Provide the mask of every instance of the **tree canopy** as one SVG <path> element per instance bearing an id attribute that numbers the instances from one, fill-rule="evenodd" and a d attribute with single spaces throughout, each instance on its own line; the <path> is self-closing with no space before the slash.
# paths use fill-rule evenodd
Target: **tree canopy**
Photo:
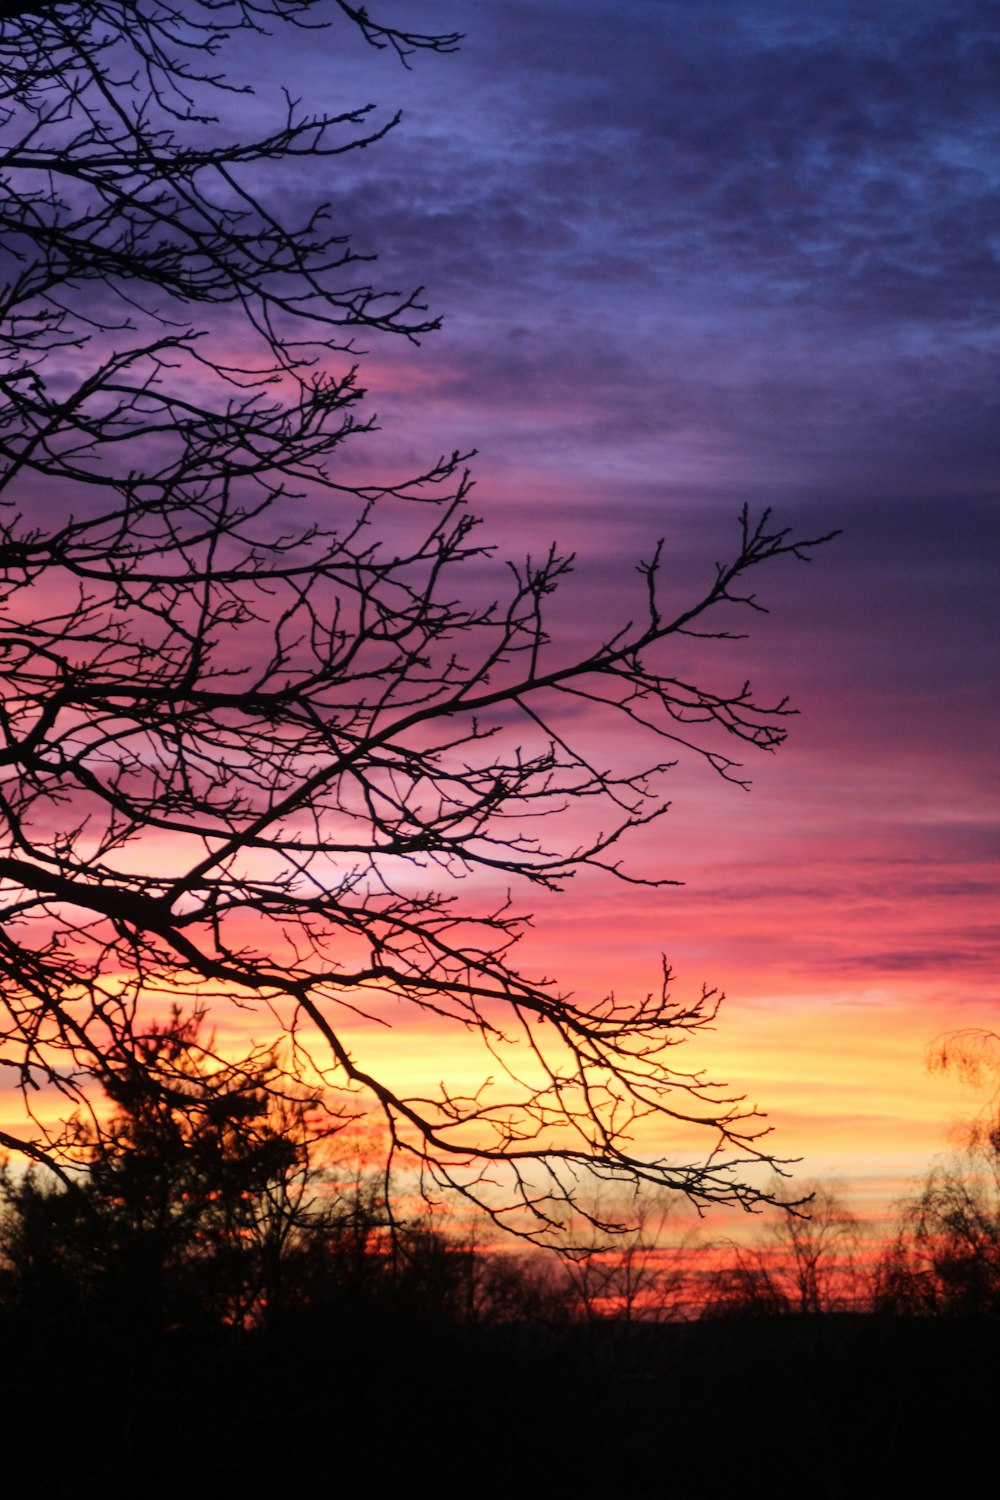
<path id="1" fill-rule="evenodd" d="M 642 560 L 635 612 L 575 651 L 547 630 L 547 609 L 573 558 L 556 550 L 500 565 L 469 507 L 468 455 L 446 452 L 415 473 L 360 480 L 350 454 L 376 421 L 363 405 L 358 336 L 422 337 L 438 326 L 421 293 L 379 288 L 330 204 L 279 191 L 279 172 L 303 163 L 321 184 L 395 125 L 366 106 L 318 114 L 289 95 L 259 136 L 241 134 L 230 105 L 248 86 L 227 70 L 227 48 L 236 33 L 312 27 L 337 19 L 407 61 L 419 50 L 452 51 L 458 36 L 405 33 L 341 1 L 131 2 L 0 7 L 0 201 L 3 213 L 0 410 L 0 970 L 3 1070 L 18 1081 L 33 1122 L 6 1143 L 55 1163 L 67 1143 L 32 1106 L 43 1089 L 90 1108 L 95 1079 L 133 1077 L 169 1096 L 173 1084 L 149 1038 L 149 1016 L 168 1007 L 239 1005 L 286 1043 L 285 1066 L 379 1114 L 392 1155 L 534 1233 L 556 1223 L 583 1170 L 678 1189 L 699 1205 L 768 1196 L 745 1169 L 769 1158 L 762 1118 L 694 1068 L 674 1066 L 674 1045 L 715 1020 L 717 992 L 674 998 L 668 965 L 650 994 L 573 994 L 520 968 L 515 947 L 527 919 L 518 892 L 557 889 L 585 866 L 625 880 L 621 840 L 666 813 L 666 773 L 683 756 L 739 783 L 739 754 L 781 745 L 791 707 L 686 671 L 670 646 L 730 637 L 736 612 L 760 609 L 751 580 L 780 558 L 806 559 L 818 542 L 743 511 L 732 552 L 679 607 L 662 602 L 663 543 Z M 422 1097 L 376 1073 L 351 1030 L 359 1018 L 383 1025 L 411 1010 L 480 1039 L 490 1077 L 471 1097 L 448 1085 Z M 579 726 L 582 711 L 651 748 L 641 772 L 596 759 Z M 672 1152 L 669 1127 L 699 1127 L 705 1150 Z M 666 1128 L 662 1152 L 640 1151 L 635 1131 L 653 1118 Z"/>

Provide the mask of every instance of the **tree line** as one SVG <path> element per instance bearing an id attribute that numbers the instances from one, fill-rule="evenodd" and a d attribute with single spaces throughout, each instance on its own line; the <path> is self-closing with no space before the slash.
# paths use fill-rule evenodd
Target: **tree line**
<path id="1" fill-rule="evenodd" d="M 7 1167 L 0 1179 L 0 1315 L 10 1324 L 63 1336 L 72 1327 L 111 1337 L 227 1329 L 268 1336 L 325 1320 L 339 1326 L 387 1318 L 401 1328 L 504 1323 L 545 1327 L 573 1323 L 626 1330 L 635 1325 L 709 1317 L 815 1316 L 837 1313 L 995 1315 L 1000 1309 L 1000 1127 L 975 1125 L 962 1156 L 934 1168 L 880 1243 L 831 1186 L 817 1184 L 805 1206 L 772 1212 L 750 1243 L 727 1245 L 675 1229 L 676 1205 L 663 1194 L 622 1194 L 594 1180 L 548 1253 L 484 1234 L 458 1201 L 451 1216 L 429 1215 L 414 1183 L 387 1177 L 357 1126 L 329 1112 L 320 1093 L 275 1086 L 283 1071 L 273 1053 L 259 1049 L 237 1063 L 220 1058 L 201 1013 L 175 1013 L 142 1039 L 151 1068 L 105 1067 L 103 1082 L 109 1110 L 99 1124 L 79 1113 L 66 1128 L 62 1175 L 37 1165 L 20 1172 Z"/>

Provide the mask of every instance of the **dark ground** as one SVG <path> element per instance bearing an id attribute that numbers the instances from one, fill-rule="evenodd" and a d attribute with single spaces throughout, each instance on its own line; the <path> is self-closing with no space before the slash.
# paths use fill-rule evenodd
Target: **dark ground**
<path id="1" fill-rule="evenodd" d="M 1000 1328 L 989 1322 L 833 1316 L 821 1319 L 731 1319 L 665 1326 L 418 1328 L 305 1326 L 270 1339 L 244 1334 L 125 1339 L 8 1328 L 3 1336 L 2 1383 L 7 1474 L 22 1454 L 37 1493 L 310 1495 L 412 1493 L 419 1495 L 614 1496 L 627 1493 L 695 1500 L 796 1496 L 843 1500 L 872 1496 L 959 1496 L 996 1493 Z"/>

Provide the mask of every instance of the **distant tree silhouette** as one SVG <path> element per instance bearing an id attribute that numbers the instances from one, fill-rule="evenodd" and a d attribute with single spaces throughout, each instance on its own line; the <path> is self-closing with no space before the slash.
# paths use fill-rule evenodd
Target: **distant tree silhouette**
<path id="1" fill-rule="evenodd" d="M 786 1290 L 774 1272 L 768 1258 L 757 1245 L 745 1246 L 729 1244 L 723 1248 L 720 1259 L 702 1279 L 703 1314 L 710 1318 L 722 1316 L 744 1318 L 771 1317 L 790 1313 L 791 1306 Z"/>
<path id="2" fill-rule="evenodd" d="M 855 1309 L 864 1302 L 863 1276 L 859 1250 L 861 1225 L 848 1206 L 841 1188 L 828 1182 L 807 1182 L 798 1185 L 808 1200 L 799 1213 L 774 1215 L 769 1230 L 771 1257 L 784 1294 L 793 1310 L 805 1314 Z"/>
<path id="3" fill-rule="evenodd" d="M 733 748 L 776 749 L 791 709 L 692 671 L 690 645 L 728 637 L 737 610 L 758 608 L 749 577 L 782 558 L 805 558 L 816 543 L 744 513 L 734 550 L 680 606 L 661 597 L 662 546 L 641 565 L 641 594 L 631 619 L 573 649 L 548 636 L 544 610 L 572 563 L 554 549 L 488 577 L 491 555 L 466 507 L 470 482 L 459 454 L 376 480 L 355 461 L 355 444 L 376 425 L 361 409 L 355 338 L 418 338 L 438 325 L 419 295 L 376 288 L 332 208 L 296 197 L 394 125 L 362 106 L 322 115 L 287 97 L 269 126 L 249 139 L 222 56 L 231 35 L 322 24 L 328 11 L 397 55 L 452 49 L 459 38 L 397 30 L 338 0 L 204 0 L 7 4 L 0 6 L 0 170 L 6 278 L 0 294 L 0 764 L 0 991 L 5 1018 L 0 1059 L 30 1108 L 40 1087 L 85 1107 L 94 1076 L 117 1080 L 129 1130 L 180 1125 L 179 1104 L 207 1131 L 209 1100 L 174 1087 L 169 1048 L 147 1046 L 151 1006 L 235 1003 L 290 1039 L 289 1068 L 318 1072 L 382 1119 L 392 1159 L 404 1157 L 428 1187 L 452 1184 L 502 1218 L 520 1210 L 539 1233 L 557 1222 L 582 1168 L 679 1190 L 698 1203 L 758 1200 L 742 1165 L 769 1157 L 761 1118 L 697 1071 L 673 1066 L 673 1045 L 714 1021 L 719 995 L 674 999 L 667 967 L 651 994 L 573 997 L 516 966 L 513 949 L 526 920 L 509 889 L 556 890 L 581 867 L 628 878 L 616 850 L 623 836 L 666 812 L 664 775 L 677 756 L 692 756 L 728 782 L 741 779 Z M 470 1097 L 445 1083 L 429 1098 L 389 1081 L 350 1026 L 416 1012 L 480 1038 L 495 1081 Z M 620 769 L 576 732 L 581 708 L 633 743 L 653 742 L 645 770 Z M 704 1152 L 647 1154 L 650 1121 L 701 1127 Z M 55 1164 L 76 1142 L 51 1134 L 40 1115 L 6 1145 Z M 95 1181 L 151 1165 L 137 1150 L 90 1162 Z M 281 1143 L 255 1139 L 233 1169 L 270 1171 Z M 145 1215 L 157 1184 L 134 1184 Z M 286 1087 L 270 1070 L 251 1091 Z"/>
<path id="4" fill-rule="evenodd" d="M 796 1314 L 814 1316 L 831 1312 L 864 1310 L 868 1304 L 867 1275 L 861 1251 L 862 1225 L 848 1207 L 841 1190 L 836 1184 L 815 1181 L 798 1184 L 804 1199 L 796 1212 L 772 1210 L 765 1228 L 749 1245 L 732 1245 L 724 1252 L 716 1273 L 707 1279 L 707 1309 L 710 1314 L 725 1313 L 752 1315 Z"/>
<path id="5" fill-rule="evenodd" d="M 896 1233 L 881 1255 L 876 1273 L 875 1302 L 881 1312 L 990 1316 L 1000 1314 L 1000 1106 L 1000 1036 L 985 1028 L 959 1028 L 939 1035 L 928 1049 L 928 1066 L 931 1072 L 953 1072 L 972 1088 L 989 1091 L 985 1104 L 970 1120 L 955 1127 L 958 1149 L 932 1166 L 919 1190 L 900 1203 Z"/>
<path id="6" fill-rule="evenodd" d="M 72 1123 L 74 1168 L 64 1182 L 37 1165 L 22 1173 L 0 1170 L 0 1314 L 61 1337 L 78 1331 L 130 1341 L 164 1334 L 231 1329 L 293 1337 L 352 1337 L 358 1345 L 377 1328 L 383 1338 L 453 1326 L 552 1320 L 564 1317 L 550 1265 L 538 1251 L 533 1262 L 512 1246 L 487 1246 L 451 1222 L 402 1212 L 401 1195 L 364 1154 L 353 1159 L 330 1140 L 339 1128 L 313 1097 L 274 1092 L 279 1073 L 270 1055 L 261 1051 L 235 1064 L 216 1057 L 200 1014 L 176 1015 L 141 1039 L 144 1051 L 157 1054 L 157 1076 L 174 1080 L 151 1095 L 144 1072 L 103 1081 L 116 1109 L 99 1129 L 78 1116 Z"/>
<path id="7" fill-rule="evenodd" d="M 136 1063 L 106 1071 L 101 1082 L 115 1110 L 100 1126 L 78 1115 L 67 1130 L 67 1149 L 77 1168 L 67 1182 L 48 1177 L 36 1167 L 20 1177 L 8 1171 L 2 1184 L 5 1207 L 0 1242 L 11 1299 L 48 1320 L 89 1320 L 99 1325 L 156 1331 L 199 1326 L 256 1326 L 294 1294 L 295 1263 L 306 1256 L 308 1240 L 322 1231 L 326 1207 L 316 1194 L 319 1171 L 309 1154 L 334 1128 L 314 1097 L 286 1092 L 272 1055 L 260 1051 L 238 1063 L 221 1061 L 214 1053 L 200 1014 L 175 1015 L 136 1039 Z"/>
<path id="8" fill-rule="evenodd" d="M 637 1321 L 661 1321 L 678 1313 L 688 1282 L 685 1258 L 693 1246 L 693 1235 L 672 1233 L 670 1223 L 677 1200 L 647 1189 L 624 1197 L 620 1189 L 616 1195 L 599 1189 L 595 1193 L 578 1195 L 576 1216 L 559 1248 L 568 1301 L 574 1315 L 589 1323 L 614 1322 L 625 1328 Z"/>
<path id="9" fill-rule="evenodd" d="M 931 1169 L 918 1193 L 901 1205 L 897 1234 L 883 1253 L 877 1272 L 876 1303 L 881 1311 L 943 1315 L 1000 1316 L 1000 1127 L 981 1118 L 970 1127 L 965 1150 Z"/>
<path id="10" fill-rule="evenodd" d="M 930 1073 L 952 1073 L 970 1088 L 986 1093 L 986 1101 L 969 1127 L 970 1144 L 982 1143 L 1000 1124 L 1000 1035 L 990 1029 L 981 1027 L 964 1027 L 941 1033 L 930 1045 L 927 1052 L 927 1066 Z"/>

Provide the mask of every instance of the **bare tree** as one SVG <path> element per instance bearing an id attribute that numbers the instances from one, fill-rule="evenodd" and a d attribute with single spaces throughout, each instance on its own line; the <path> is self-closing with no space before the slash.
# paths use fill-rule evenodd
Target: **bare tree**
<path id="1" fill-rule="evenodd" d="M 275 167 L 300 161 L 325 170 L 390 129 L 365 106 L 317 116 L 288 97 L 269 133 L 242 139 L 225 111 L 241 87 L 218 61 L 231 33 L 322 22 L 320 0 L 143 0 L 0 6 L 0 186 L 4 219 L 0 333 L 7 373 L 0 377 L 0 967 L 3 1065 L 19 1083 L 32 1122 L 6 1144 L 56 1163 L 63 1143 L 31 1106 L 43 1088 L 90 1108 L 92 1080 L 110 1068 L 169 1091 L 171 1082 L 140 1043 L 151 1007 L 236 1004 L 291 1040 L 290 1061 L 382 1115 L 393 1157 L 402 1153 L 430 1185 L 454 1185 L 501 1217 L 526 1208 L 540 1229 L 556 1221 L 584 1168 L 679 1190 L 698 1203 L 759 1200 L 745 1166 L 769 1159 L 761 1116 L 696 1070 L 673 1066 L 674 1045 L 715 1021 L 718 993 L 674 999 L 667 964 L 653 993 L 575 997 L 517 967 L 513 949 L 527 919 L 509 890 L 557 888 L 584 866 L 628 880 L 617 849 L 624 836 L 666 812 L 664 776 L 678 756 L 696 757 L 725 781 L 742 781 L 732 748 L 777 749 L 792 709 L 694 675 L 682 647 L 730 637 L 735 612 L 760 608 L 748 581 L 761 566 L 808 555 L 817 542 L 743 513 L 734 551 L 678 609 L 661 603 L 662 544 L 643 564 L 636 613 L 575 654 L 548 636 L 544 608 L 573 561 L 555 550 L 512 564 L 483 592 L 491 556 L 466 505 L 470 483 L 460 454 L 378 483 L 352 480 L 344 448 L 375 425 L 363 415 L 353 340 L 359 332 L 416 339 L 437 325 L 418 294 L 378 290 L 329 207 L 316 202 L 297 219 L 276 188 Z M 365 1059 L 349 1028 L 359 1016 L 387 1025 L 404 1006 L 479 1037 L 495 1077 L 470 1098 L 447 1087 L 421 1098 L 393 1086 Z M 654 745 L 647 768 L 617 770 L 573 738 L 580 709 Z M 397 55 L 452 49 L 459 38 L 403 33 L 335 0 L 330 10 Z M 635 1142 L 651 1121 L 702 1128 L 704 1152 L 647 1156 Z M 587 838 L 563 828 L 568 807 L 593 814 Z"/>
<path id="2" fill-rule="evenodd" d="M 730 1243 L 721 1247 L 721 1258 L 702 1276 L 703 1313 L 707 1316 L 769 1317 L 789 1313 L 790 1306 L 786 1291 L 775 1274 L 769 1258 L 758 1245 L 743 1246 Z"/>
<path id="3" fill-rule="evenodd" d="M 861 1225 L 848 1206 L 841 1189 L 830 1182 L 802 1184 L 802 1192 L 808 1194 L 808 1201 L 800 1213 L 785 1213 L 773 1219 L 770 1230 L 772 1252 L 789 1302 L 798 1312 L 815 1314 L 830 1311 L 855 1309 L 862 1298 L 863 1277 L 860 1250 Z"/>
<path id="4" fill-rule="evenodd" d="M 996 1314 L 1000 1304 L 1000 1037 L 990 1029 L 969 1027 L 940 1034 L 927 1050 L 929 1071 L 955 1073 L 967 1086 L 987 1093 L 986 1103 L 969 1119 L 955 1125 L 956 1151 L 934 1164 L 919 1189 L 901 1202 L 895 1236 L 885 1247 L 876 1269 L 875 1302 L 881 1311 L 930 1314 Z"/>
<path id="5" fill-rule="evenodd" d="M 857 1309 L 867 1302 L 867 1285 L 861 1245 L 862 1226 L 848 1207 L 840 1188 L 828 1182 L 800 1183 L 803 1198 L 792 1212 L 780 1208 L 780 1192 L 776 1186 L 777 1209 L 771 1214 L 767 1226 L 751 1245 L 735 1245 L 711 1281 L 708 1308 L 713 1312 L 721 1310 L 757 1314 L 796 1313 L 806 1315 Z"/>
<path id="6" fill-rule="evenodd" d="M 877 1271 L 876 1303 L 884 1311 L 995 1316 L 1000 1308 L 1000 1128 L 977 1121 L 969 1131 L 963 1151 L 935 1165 L 916 1194 L 901 1204 L 896 1237 L 885 1249 Z"/>
<path id="7" fill-rule="evenodd" d="M 672 1223 L 678 1199 L 646 1187 L 638 1192 L 600 1190 L 577 1195 L 576 1214 L 559 1249 L 569 1301 L 574 1313 L 590 1323 L 613 1319 L 625 1328 L 638 1321 L 662 1321 L 678 1311 L 688 1282 L 686 1259 L 694 1244 L 690 1232 L 676 1235 Z"/>
<path id="8" fill-rule="evenodd" d="M 968 1143 L 974 1148 L 988 1139 L 990 1133 L 1000 1125 L 1000 1035 L 988 1028 L 966 1027 L 939 1034 L 930 1045 L 927 1052 L 927 1069 L 933 1073 L 953 1073 L 967 1086 L 978 1091 L 989 1091 L 985 1104 L 967 1128 Z"/>

